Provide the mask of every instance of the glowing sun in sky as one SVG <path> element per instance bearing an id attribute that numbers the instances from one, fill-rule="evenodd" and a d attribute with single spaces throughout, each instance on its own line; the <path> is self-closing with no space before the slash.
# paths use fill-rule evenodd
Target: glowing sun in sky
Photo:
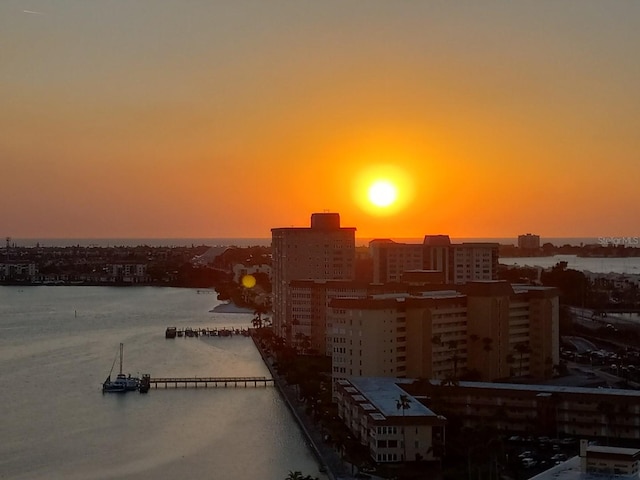
<path id="1" fill-rule="evenodd" d="M 387 180 L 377 180 L 369 186 L 368 195 L 369 200 L 375 205 L 379 207 L 387 207 L 393 204 L 397 198 L 397 190 L 394 184 Z"/>
<path id="2" fill-rule="evenodd" d="M 377 165 L 368 167 L 359 174 L 355 180 L 354 191 L 354 198 L 357 204 L 365 211 L 374 215 L 390 215 L 398 212 L 408 206 L 413 198 L 413 183 L 411 177 L 402 169 L 394 165 Z"/>

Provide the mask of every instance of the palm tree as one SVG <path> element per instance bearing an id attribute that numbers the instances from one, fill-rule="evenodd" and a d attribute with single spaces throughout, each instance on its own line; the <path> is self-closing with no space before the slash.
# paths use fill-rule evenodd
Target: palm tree
<path id="1" fill-rule="evenodd" d="M 310 475 L 304 475 L 304 477 L 300 471 L 289 471 L 289 472 L 288 476 L 283 480 L 318 480 L 318 478 L 317 477 L 313 477 Z"/>
<path id="2" fill-rule="evenodd" d="M 407 396 L 402 393 L 396 401 L 397 409 L 402 409 L 403 419 L 405 415 L 405 410 L 410 408 L 410 401 Z M 403 461 L 407 461 L 406 444 L 406 429 L 403 420 L 402 432 L 403 430 L 403 448 L 404 454 Z"/>
<path id="3" fill-rule="evenodd" d="M 267 310 L 264 305 L 256 305 L 253 313 L 254 317 L 252 321 L 252 322 L 256 328 L 261 328 L 263 325 L 263 320 L 262 315 L 267 313 Z"/>

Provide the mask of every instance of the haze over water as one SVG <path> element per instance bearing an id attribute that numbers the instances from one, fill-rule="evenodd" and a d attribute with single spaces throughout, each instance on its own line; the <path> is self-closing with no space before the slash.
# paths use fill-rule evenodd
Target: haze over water
<path id="1" fill-rule="evenodd" d="M 125 344 L 124 373 L 150 373 L 154 376 L 269 376 L 268 372 L 251 340 L 242 336 L 164 339 L 165 326 L 189 327 L 248 327 L 251 315 L 209 313 L 218 302 L 214 294 L 196 294 L 196 290 L 146 287 L 115 288 L 101 287 L 0 287 L 0 374 L 5 388 L 0 389 L 0 403 L 5 411 L 0 426 L 0 479 L 138 479 L 173 480 L 178 478 L 201 479 L 283 479 L 291 469 L 319 476 L 317 463 L 308 450 L 297 427 L 274 387 L 151 390 L 146 396 L 133 392 L 124 395 L 102 394 L 100 386 L 108 374 L 121 342 Z"/>

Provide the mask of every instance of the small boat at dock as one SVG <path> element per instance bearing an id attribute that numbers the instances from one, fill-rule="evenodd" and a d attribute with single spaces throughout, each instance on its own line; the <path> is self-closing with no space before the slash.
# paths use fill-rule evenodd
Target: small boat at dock
<path id="1" fill-rule="evenodd" d="M 140 378 L 123 374 L 123 350 L 124 346 L 121 342 L 120 346 L 119 355 L 120 362 L 119 365 L 119 372 L 114 380 L 111 379 L 112 374 L 117 358 L 113 362 L 111 370 L 107 378 L 102 385 L 102 389 L 103 393 L 124 393 L 128 391 L 134 391 L 139 389 L 140 385 Z"/>

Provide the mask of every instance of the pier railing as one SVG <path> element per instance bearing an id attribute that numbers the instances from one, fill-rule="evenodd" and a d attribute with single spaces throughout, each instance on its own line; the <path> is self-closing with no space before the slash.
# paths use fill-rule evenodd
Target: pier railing
<path id="1" fill-rule="evenodd" d="M 157 377 L 149 379 L 149 385 L 157 389 L 162 387 L 167 388 L 186 388 L 190 387 L 195 388 L 222 387 L 255 386 L 253 387 L 273 385 L 273 378 L 263 377 Z"/>

